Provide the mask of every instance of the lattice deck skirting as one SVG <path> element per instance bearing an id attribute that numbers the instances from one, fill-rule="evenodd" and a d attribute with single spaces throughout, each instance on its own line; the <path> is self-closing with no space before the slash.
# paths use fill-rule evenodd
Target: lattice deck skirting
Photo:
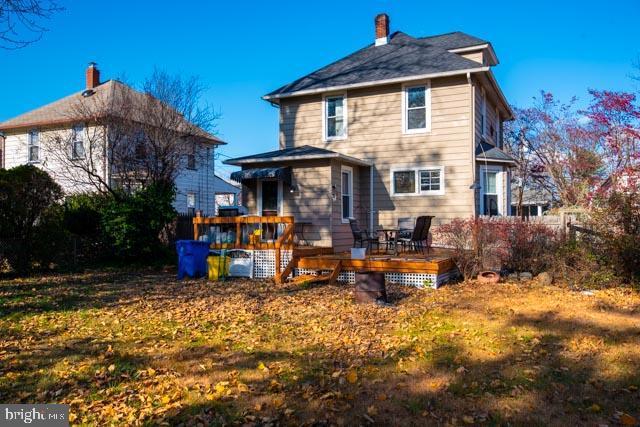
<path id="1" fill-rule="evenodd" d="M 275 250 L 271 249 L 267 250 L 253 250 L 254 258 L 254 278 L 270 278 L 276 275 L 275 266 Z M 292 250 L 281 250 L 281 269 L 285 269 L 292 257 Z"/>
<path id="2" fill-rule="evenodd" d="M 428 287 L 437 288 L 448 281 L 455 276 L 456 270 L 438 274 L 393 272 L 385 273 L 386 282 L 423 288 Z M 272 278 L 275 274 L 275 250 L 271 249 L 267 250 L 254 250 L 254 278 Z M 355 283 L 355 271 L 343 270 L 339 275 L 337 281 L 343 283 Z M 281 269 L 285 269 L 291 259 L 293 251 L 289 250 L 282 250 L 281 263 Z M 312 275 L 318 274 L 316 270 L 302 269 L 295 269 L 295 275 L 305 274 Z M 330 271 L 322 271 L 324 275 Z"/>
<path id="3" fill-rule="evenodd" d="M 455 271 L 444 272 L 446 273 L 437 274 L 409 273 L 385 273 L 385 280 L 389 283 L 393 283 L 421 288 L 431 287 L 436 289 L 455 277 Z M 355 271 L 342 271 L 339 275 L 337 281 L 343 283 L 355 284 Z M 296 269 L 296 275 L 306 274 L 311 275 L 315 275 L 318 273 L 314 270 L 302 269 Z M 322 274 L 328 273 L 328 271 L 321 271 Z"/>

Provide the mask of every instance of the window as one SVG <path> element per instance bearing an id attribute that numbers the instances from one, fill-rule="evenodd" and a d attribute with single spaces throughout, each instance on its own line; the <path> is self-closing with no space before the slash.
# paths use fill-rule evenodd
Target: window
<path id="1" fill-rule="evenodd" d="M 416 193 L 415 180 L 415 171 L 411 170 L 412 171 L 398 171 L 394 172 L 393 176 L 394 186 L 394 194 L 412 194 Z"/>
<path id="2" fill-rule="evenodd" d="M 347 136 L 346 123 L 346 98 L 344 95 L 325 97 L 325 140 L 339 139 L 343 139 Z"/>
<path id="3" fill-rule="evenodd" d="M 348 222 L 350 218 L 353 218 L 353 172 L 351 168 L 343 165 L 341 172 L 342 203 L 342 223 Z"/>
<path id="4" fill-rule="evenodd" d="M 84 139 L 84 125 L 75 125 L 72 129 L 71 155 L 72 160 L 81 159 L 85 158 Z"/>
<path id="5" fill-rule="evenodd" d="M 187 195 L 187 212 L 192 215 L 196 214 L 195 213 L 196 203 L 196 193 L 192 192 L 188 192 Z"/>
<path id="6" fill-rule="evenodd" d="M 440 180 L 440 169 L 433 169 L 429 170 L 422 170 L 419 172 L 420 176 L 420 192 L 439 192 L 441 183 Z"/>
<path id="7" fill-rule="evenodd" d="M 28 135 L 28 162 L 39 162 L 40 160 L 39 130 L 31 130 Z"/>
<path id="8" fill-rule="evenodd" d="M 408 195 L 444 195 L 444 168 L 441 166 L 431 166 L 427 167 L 400 169 L 391 170 L 392 190 L 392 194 L 397 196 Z"/>
<path id="9" fill-rule="evenodd" d="M 190 153 L 187 154 L 187 168 L 190 169 L 196 169 L 196 145 L 192 143 Z"/>
<path id="10" fill-rule="evenodd" d="M 146 143 L 145 139 L 145 135 L 143 131 L 140 131 L 135 134 L 135 151 L 134 155 L 136 160 L 141 161 L 145 159 L 147 155 Z"/>
<path id="11" fill-rule="evenodd" d="M 503 215 L 502 202 L 502 172 L 501 168 L 491 167 L 481 167 L 481 214 L 490 216 Z"/>
<path id="12" fill-rule="evenodd" d="M 430 101 L 430 89 L 428 85 L 422 85 L 418 86 L 404 87 L 403 106 L 403 127 L 404 133 L 422 133 L 430 131 L 431 122 Z"/>

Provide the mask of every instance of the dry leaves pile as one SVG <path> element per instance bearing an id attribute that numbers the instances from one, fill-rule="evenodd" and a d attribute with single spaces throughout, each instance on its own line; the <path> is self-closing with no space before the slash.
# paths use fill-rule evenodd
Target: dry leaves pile
<path id="1" fill-rule="evenodd" d="M 320 286 L 308 288 L 277 286 L 270 281 L 176 282 L 170 273 L 151 272 L 139 273 L 116 272 L 0 282 L 0 402 L 57 402 L 70 404 L 74 424 L 168 424 L 343 425 L 382 424 L 386 425 L 539 423 L 633 425 L 640 416 L 640 294 L 627 290 L 600 291 L 591 296 L 553 286 L 522 285 L 483 286 L 468 284 L 452 286 L 436 291 L 389 285 L 392 307 L 354 305 L 350 286 Z"/>

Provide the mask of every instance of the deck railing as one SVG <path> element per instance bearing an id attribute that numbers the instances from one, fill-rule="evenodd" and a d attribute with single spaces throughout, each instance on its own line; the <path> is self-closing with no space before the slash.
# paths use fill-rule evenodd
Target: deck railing
<path id="1" fill-rule="evenodd" d="M 247 216 L 225 217 L 202 217 L 196 216 L 193 220 L 194 239 L 199 240 L 205 235 L 212 249 L 245 249 L 250 250 L 273 249 L 293 249 L 294 216 Z"/>

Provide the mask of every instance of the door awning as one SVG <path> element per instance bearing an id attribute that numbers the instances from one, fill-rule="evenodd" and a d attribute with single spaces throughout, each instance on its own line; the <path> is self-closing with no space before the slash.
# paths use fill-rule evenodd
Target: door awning
<path id="1" fill-rule="evenodd" d="M 238 182 L 241 182 L 245 180 L 258 179 L 275 179 L 280 180 L 286 183 L 291 183 L 291 167 L 272 167 L 270 168 L 260 168 L 246 169 L 234 172 L 231 175 L 231 179 Z"/>

